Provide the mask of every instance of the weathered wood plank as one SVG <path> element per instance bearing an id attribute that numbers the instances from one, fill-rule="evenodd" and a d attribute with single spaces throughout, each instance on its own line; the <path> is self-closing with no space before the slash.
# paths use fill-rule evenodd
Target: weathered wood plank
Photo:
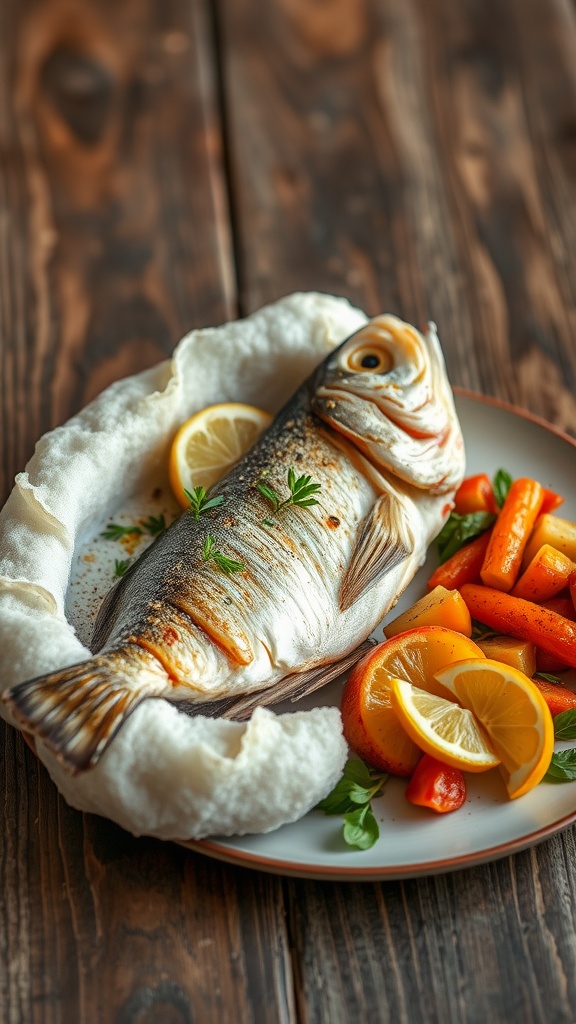
<path id="1" fill-rule="evenodd" d="M 107 0 L 38 0 L 27 5 L 3 3 L 0 12 L 0 415 L 3 498 L 41 433 L 68 416 L 117 376 L 140 370 L 169 354 L 180 335 L 193 326 L 219 322 L 235 312 L 235 292 L 221 152 L 210 8 L 204 0 L 112 3 Z M 0 1016 L 9 1024 L 52 1024 L 149 1021 L 282 1022 L 293 1021 L 291 970 L 284 923 L 281 882 L 217 865 L 170 844 L 135 839 L 101 819 L 68 808 L 19 736 L 0 722 L 3 813 L 0 826 Z"/>
<path id="2" fill-rule="evenodd" d="M 2 90 L 0 100 L 0 182 L 1 379 L 3 390 L 3 473 L 0 494 L 5 497 L 15 471 L 22 468 L 35 440 L 44 430 L 67 417 L 115 378 L 148 366 L 168 355 L 181 335 L 193 326 L 219 322 L 234 313 L 235 299 L 213 77 L 207 74 L 211 42 L 207 4 L 171 0 L 167 4 L 84 2 L 38 0 L 28 5 L 2 4 Z"/>
<path id="3" fill-rule="evenodd" d="M 439 324 L 452 381 L 517 402 L 576 432 L 576 357 L 572 263 L 574 250 L 573 108 L 576 26 L 574 7 L 561 3 L 452 3 L 448 0 L 380 0 L 321 4 L 225 0 L 221 6 L 225 94 L 244 309 L 251 309 L 287 290 L 316 288 L 341 294 L 373 313 L 385 307 L 419 323 L 431 317 Z M 564 906 L 574 886 L 574 829 L 532 851 L 495 864 L 444 877 L 363 887 L 286 882 L 299 1014 L 305 1024 L 356 1020 L 466 1024 L 557 1021 L 568 1024 L 574 1016 L 574 925 L 569 913 L 554 915 L 550 908 Z"/>
<path id="4" fill-rule="evenodd" d="M 286 290 L 316 288 L 343 294 L 373 313 L 385 307 L 419 323 L 432 317 L 439 325 L 453 381 L 521 403 L 573 431 L 576 427 L 573 275 L 567 269 L 573 247 L 575 187 L 569 169 L 576 27 L 574 11 L 558 0 L 547 4 L 489 4 L 384 0 L 367 3 L 291 4 L 230 0 L 224 3 L 225 79 L 242 272 L 242 303 L 250 309 Z M 563 91 L 563 101 L 548 110 L 548 95 L 539 82 L 549 82 L 549 95 Z M 546 22 L 547 51 L 537 56 L 541 22 Z M 533 73 L 532 57 L 542 73 Z"/>

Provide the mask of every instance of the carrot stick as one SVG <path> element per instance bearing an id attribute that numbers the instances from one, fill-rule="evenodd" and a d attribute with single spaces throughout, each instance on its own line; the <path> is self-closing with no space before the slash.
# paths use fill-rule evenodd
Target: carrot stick
<path id="1" fill-rule="evenodd" d="M 543 498 L 543 490 L 539 482 L 526 478 L 518 478 L 511 486 L 501 511 L 494 526 L 480 575 L 486 586 L 507 592 L 512 588 L 519 573 L 523 553 L 537 518 Z"/>
<path id="2" fill-rule="evenodd" d="M 563 686 L 553 684 L 547 681 L 536 678 L 532 680 L 540 691 L 552 715 L 555 716 L 565 711 L 576 708 L 576 693 Z"/>
<path id="3" fill-rule="evenodd" d="M 498 511 L 495 500 L 491 481 L 487 475 L 483 473 L 465 478 L 455 494 L 455 512 L 462 515 L 479 511 L 494 513 Z"/>
<path id="4" fill-rule="evenodd" d="M 530 602 L 495 589 L 475 584 L 465 584 L 460 590 L 473 618 L 504 634 L 510 635 L 533 642 L 536 646 L 545 650 L 561 659 L 571 666 L 576 667 L 576 623 L 563 617 L 548 609 Z"/>
<path id="5" fill-rule="evenodd" d="M 536 554 L 524 572 L 517 581 L 511 592 L 515 596 L 540 603 L 552 597 L 563 589 L 567 585 L 569 577 L 575 567 L 571 559 L 548 544 L 544 544 Z"/>
<path id="6" fill-rule="evenodd" d="M 441 565 L 437 567 L 428 581 L 428 586 L 432 589 L 439 585 L 443 586 L 447 589 L 459 589 L 464 584 L 478 581 L 480 577 L 480 572 L 488 545 L 491 531 L 487 531 L 465 545 Z"/>

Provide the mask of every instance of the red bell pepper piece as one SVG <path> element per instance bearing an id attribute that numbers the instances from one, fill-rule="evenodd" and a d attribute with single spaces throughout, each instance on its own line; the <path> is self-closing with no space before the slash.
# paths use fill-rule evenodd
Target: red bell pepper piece
<path id="1" fill-rule="evenodd" d="M 417 766 L 407 786 L 405 793 L 407 799 L 413 804 L 429 808 L 439 813 L 446 813 L 458 809 L 466 801 L 466 783 L 462 771 L 442 763 L 428 754 L 424 754 Z"/>
<path id="2" fill-rule="evenodd" d="M 465 478 L 455 494 L 455 511 L 461 515 L 481 511 L 485 511 L 496 514 L 498 510 L 494 496 L 492 484 L 487 474 L 483 473 Z"/>
<path id="3" fill-rule="evenodd" d="M 543 502 L 540 510 L 540 514 L 547 513 L 551 513 L 564 503 L 564 498 L 555 492 L 547 488 L 543 488 Z"/>

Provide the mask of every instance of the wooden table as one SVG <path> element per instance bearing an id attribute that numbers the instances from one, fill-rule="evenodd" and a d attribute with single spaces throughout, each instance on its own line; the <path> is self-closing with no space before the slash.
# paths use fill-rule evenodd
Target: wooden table
<path id="1" fill-rule="evenodd" d="M 517 403 L 574 433 L 576 424 L 576 7 L 566 0 L 122 0 L 5 0 L 0 6 L 0 342 L 2 501 L 42 432 L 60 423 L 113 380 L 162 360 L 186 330 L 241 315 L 292 290 L 321 290 L 346 296 L 371 314 L 387 309 L 419 324 L 431 317 L 439 324 L 452 382 Z M 576 1018 L 575 834 L 573 829 L 517 856 L 457 873 L 402 882 L 339 884 L 292 880 L 226 866 L 170 844 L 132 837 L 107 821 L 70 810 L 18 734 L 2 725 L 0 1019 L 11 1024 L 152 1024 L 393 1022 L 397 1024 L 573 1023 Z"/>

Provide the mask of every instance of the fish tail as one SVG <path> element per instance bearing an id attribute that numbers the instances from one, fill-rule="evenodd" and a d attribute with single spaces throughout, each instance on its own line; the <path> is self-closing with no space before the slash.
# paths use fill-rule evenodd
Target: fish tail
<path id="1" fill-rule="evenodd" d="M 132 645 L 119 650 L 100 655 L 53 673 L 17 684 L 2 695 L 2 699 L 19 725 L 27 732 L 40 739 L 63 766 L 74 775 L 83 772 L 96 764 L 128 717 L 143 700 L 166 691 L 169 680 L 167 673 L 149 652 Z"/>

